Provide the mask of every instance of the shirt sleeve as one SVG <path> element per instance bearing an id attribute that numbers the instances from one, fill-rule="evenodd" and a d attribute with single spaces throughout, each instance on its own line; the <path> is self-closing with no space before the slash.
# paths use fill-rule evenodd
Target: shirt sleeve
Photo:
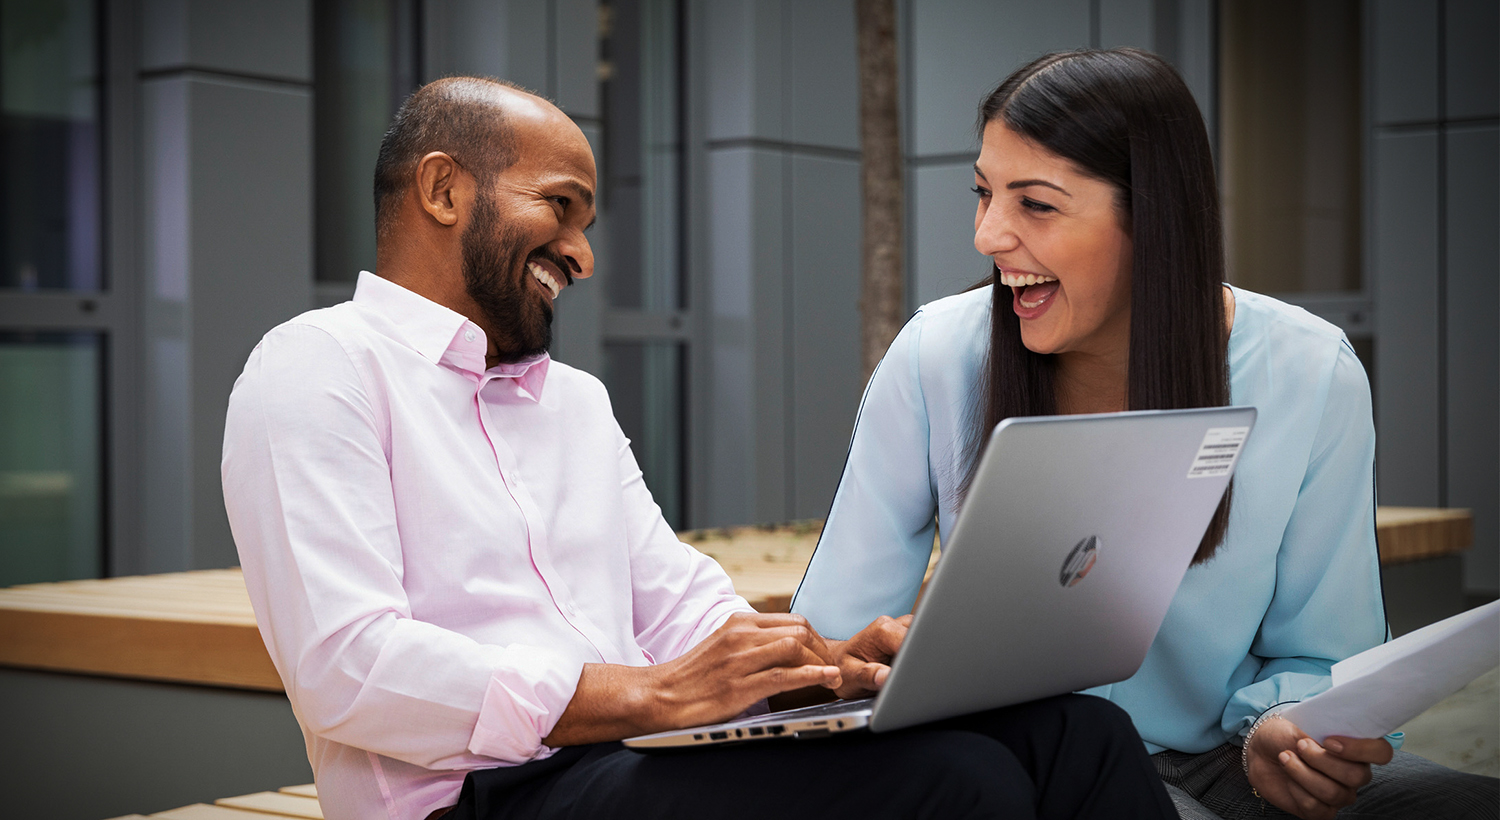
<path id="1" fill-rule="evenodd" d="M 754 612 L 745 599 L 735 593 L 731 579 L 714 560 L 679 540 L 650 494 L 626 437 L 620 432 L 618 453 L 627 539 L 630 547 L 633 623 L 636 640 L 655 662 L 664 662 L 680 656 L 718 629 L 736 612 Z"/>
<path id="2" fill-rule="evenodd" d="M 1222 729 L 1242 736 L 1260 714 L 1280 704 L 1303 700 L 1330 687 L 1332 664 L 1384 641 L 1386 633 L 1375 533 L 1374 433 L 1369 385 L 1364 370 L 1346 340 L 1339 347 L 1306 471 L 1278 553 L 1275 591 L 1250 650 L 1264 661 L 1253 683 L 1233 693 L 1223 713 Z"/>
<path id="3" fill-rule="evenodd" d="M 814 556 L 793 600 L 792 611 L 804 615 L 819 632 L 831 638 L 847 639 L 881 615 L 900 616 L 912 610 L 930 557 L 936 528 L 937 503 L 929 465 L 929 422 L 923 398 L 919 362 L 923 314 L 919 310 L 898 334 L 872 376 L 860 406 L 843 473 Z"/>
<path id="4" fill-rule="evenodd" d="M 583 666 L 541 646 L 491 646 L 414 618 L 402 585 L 402 549 L 387 452 L 389 423 L 354 363 L 331 334 L 308 324 L 289 324 L 272 331 L 253 352 L 230 398 L 221 469 L 226 507 L 261 633 L 304 730 L 332 741 L 431 769 L 468 769 L 525 762 L 552 752 L 541 744 L 570 701 Z"/>

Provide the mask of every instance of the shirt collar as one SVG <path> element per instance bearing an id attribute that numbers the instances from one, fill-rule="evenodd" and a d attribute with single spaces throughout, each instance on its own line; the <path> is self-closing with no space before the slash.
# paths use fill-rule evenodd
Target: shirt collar
<path id="1" fill-rule="evenodd" d="M 518 388 L 535 401 L 540 401 L 550 358 L 546 353 L 524 361 L 487 368 L 484 361 L 488 338 L 479 326 L 462 315 L 387 279 L 366 271 L 360 271 L 353 299 L 356 304 L 380 313 L 398 329 L 403 341 L 433 364 L 444 364 L 473 374 L 515 379 Z"/>

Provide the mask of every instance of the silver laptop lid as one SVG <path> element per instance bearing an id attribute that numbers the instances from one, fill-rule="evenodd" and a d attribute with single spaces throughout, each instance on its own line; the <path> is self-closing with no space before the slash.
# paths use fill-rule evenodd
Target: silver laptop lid
<path id="1" fill-rule="evenodd" d="M 1138 670 L 1226 487 L 1257 414 L 1252 406 L 1009 419 L 996 427 L 952 533 L 943 535 L 944 552 L 870 720 L 873 731 L 885 731 L 1122 680 Z"/>

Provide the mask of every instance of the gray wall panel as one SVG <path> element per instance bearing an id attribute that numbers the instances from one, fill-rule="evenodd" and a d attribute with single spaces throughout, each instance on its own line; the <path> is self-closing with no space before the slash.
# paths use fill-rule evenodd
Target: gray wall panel
<path id="1" fill-rule="evenodd" d="M 522 80 L 508 76 L 507 69 L 513 62 L 509 49 L 513 38 L 508 36 L 510 2 L 484 2 L 480 0 L 453 0 L 446 3 L 422 3 L 423 55 L 423 79 L 428 82 L 450 74 L 474 74 L 501 77 L 525 84 Z M 545 28 L 531 30 L 531 38 L 545 55 Z M 539 69 L 545 78 L 544 64 L 539 64 Z"/>
<path id="2" fill-rule="evenodd" d="M 991 268 L 990 262 L 975 250 L 973 225 L 977 201 L 971 190 L 974 178 L 972 163 L 916 167 L 910 174 L 913 205 L 911 265 L 915 292 L 908 301 L 911 308 L 960 291 L 982 278 Z"/>
<path id="3" fill-rule="evenodd" d="M 313 782 L 304 742 L 286 697 L 280 694 L 4 669 L 0 669 L 0 722 L 5 726 L 6 742 L 0 745 L 0 791 L 5 794 L 5 817 L 86 820 L 156 812 L 230 796 Z"/>
<path id="4" fill-rule="evenodd" d="M 856 27 L 853 2 L 843 3 L 792 3 L 786 9 L 791 78 L 788 83 L 790 123 L 789 140 L 793 142 L 859 150 Z"/>
<path id="5" fill-rule="evenodd" d="M 1131 46 L 1154 51 L 1155 37 L 1154 23 L 1155 3 L 1151 0 L 1100 0 L 1098 5 L 1099 13 L 1098 27 L 1100 48 Z"/>
<path id="6" fill-rule="evenodd" d="M 131 559 L 132 570 L 149 573 L 184 570 L 191 565 L 186 499 L 190 497 L 189 394 L 187 342 L 184 315 L 189 295 L 190 244 L 189 239 L 191 145 L 188 126 L 188 83 L 178 76 L 149 80 L 141 84 L 142 165 L 141 170 L 141 241 L 142 311 L 144 332 L 142 370 L 143 431 L 140 468 L 142 491 L 138 554 Z"/>
<path id="7" fill-rule="evenodd" d="M 860 227 L 858 206 L 859 163 L 845 160 L 800 156 L 792 158 L 792 348 L 793 390 L 791 401 L 794 421 L 792 451 L 794 499 L 788 514 L 795 518 L 825 517 L 841 472 L 860 396 L 860 327 L 858 309 L 860 285 Z"/>
<path id="8" fill-rule="evenodd" d="M 752 430 L 753 486 L 752 517 L 734 523 L 784 521 L 790 517 L 791 466 L 787 454 L 792 434 L 791 417 L 790 329 L 787 303 L 790 298 L 789 229 L 793 216 L 787 193 L 790 159 L 783 152 L 750 151 L 749 221 L 750 253 L 749 289 L 751 310 L 747 332 L 751 356 Z M 724 278 L 715 276 L 716 289 Z M 728 436 L 745 432 L 728 430 Z"/>
<path id="9" fill-rule="evenodd" d="M 786 55 L 783 2 L 734 1 L 706 3 L 700 7 L 704 17 L 707 87 L 706 138 L 711 141 L 753 138 L 778 140 L 785 138 L 783 95 Z"/>
<path id="10" fill-rule="evenodd" d="M 505 62 L 498 75 L 546 96 L 555 95 L 551 63 L 553 52 L 548 37 L 551 10 L 549 0 L 507 0 L 503 5 L 489 0 L 468 0 L 477 8 L 501 9 L 498 35 L 470 32 L 469 51 L 474 56 L 503 53 L 496 50 L 490 41 L 503 38 L 506 44 L 503 54 Z M 472 73 L 496 74 L 490 70 L 464 69 Z"/>
<path id="11" fill-rule="evenodd" d="M 556 88 L 553 92 L 560 107 L 575 117 L 601 117 L 596 55 L 598 51 L 598 4 L 593 0 L 555 0 L 555 8 L 557 37 L 551 57 L 555 66 Z"/>
<path id="12" fill-rule="evenodd" d="M 911 96 L 913 131 L 908 150 L 918 156 L 964 152 L 971 149 L 973 123 L 979 100 L 1003 78 L 1029 60 L 1051 51 L 1088 45 L 1090 33 L 1089 0 L 1059 0 L 1042 4 L 1020 0 L 956 0 L 948 3 L 913 3 L 911 18 L 912 64 Z"/>
<path id="13" fill-rule="evenodd" d="M 1371 0 L 1365 7 L 1371 18 L 1376 59 L 1365 61 L 1375 73 L 1373 107 L 1374 121 L 1376 125 L 1433 120 L 1438 116 L 1437 102 L 1438 96 L 1437 6 L 1429 0 Z"/>
<path id="14" fill-rule="evenodd" d="M 1380 504 L 1439 506 L 1439 439 L 1438 392 L 1440 365 L 1436 343 L 1439 331 L 1438 276 L 1438 138 L 1435 132 L 1377 135 L 1373 141 L 1373 257 L 1370 262 L 1379 334 L 1376 355 L 1376 412 L 1380 436 L 1378 452 Z"/>
<path id="15" fill-rule="evenodd" d="M 713 364 L 710 474 L 706 477 L 710 499 L 702 527 L 782 520 L 786 494 L 786 393 L 782 371 L 785 359 L 783 308 L 783 159 L 778 153 L 751 149 L 728 149 L 709 152 L 707 173 L 715 204 L 708 217 L 712 323 L 709 354 Z"/>
<path id="16" fill-rule="evenodd" d="M 188 82 L 190 140 L 192 145 L 190 238 L 192 463 L 191 528 L 193 568 L 222 567 L 238 563 L 228 528 L 219 485 L 219 466 L 225 413 L 230 390 L 252 348 L 270 328 L 312 307 L 311 92 L 283 86 L 256 86 L 231 81 L 193 80 Z"/>
<path id="17" fill-rule="evenodd" d="M 1447 391 L 1448 505 L 1474 510 L 1474 546 L 1464 558 L 1465 587 L 1474 591 L 1500 592 L 1500 456 L 1500 325 L 1496 325 L 1500 304 L 1500 200 L 1500 130 L 1492 127 L 1453 131 L 1447 133 Z"/>
<path id="18" fill-rule="evenodd" d="M 1500 4 L 1493 0 L 1444 0 L 1445 42 L 1446 116 L 1451 119 L 1490 117 L 1500 116 L 1500 46 Z"/>
<path id="19" fill-rule="evenodd" d="M 311 82 L 311 0 L 259 0 L 249 3 L 220 0 L 142 0 L 142 68 L 147 71 L 164 68 L 187 67 Z"/>

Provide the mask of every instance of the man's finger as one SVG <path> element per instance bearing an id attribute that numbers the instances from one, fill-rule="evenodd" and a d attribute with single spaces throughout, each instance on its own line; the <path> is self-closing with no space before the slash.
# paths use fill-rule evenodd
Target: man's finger
<path id="1" fill-rule="evenodd" d="M 1309 767 L 1294 751 L 1282 751 L 1278 757 L 1279 762 L 1292 781 L 1320 803 L 1337 808 L 1354 802 L 1355 793 L 1353 788 L 1337 781 Z"/>
<path id="2" fill-rule="evenodd" d="M 748 676 L 744 679 L 754 699 L 758 700 L 775 694 L 811 686 L 821 686 L 827 688 L 837 688 L 842 682 L 838 667 L 809 664 L 801 666 L 776 666 Z"/>
<path id="3" fill-rule="evenodd" d="M 837 666 L 828 664 L 824 659 L 791 636 L 784 636 L 774 641 L 734 653 L 734 665 L 739 675 L 749 675 L 765 670 L 781 667 L 813 666 L 831 668 L 837 670 Z"/>
<path id="4" fill-rule="evenodd" d="M 1337 756 L 1349 761 L 1381 765 L 1389 763 L 1393 756 L 1393 749 L 1388 741 L 1383 738 L 1352 738 L 1333 736 L 1325 739 L 1324 747 Z"/>

